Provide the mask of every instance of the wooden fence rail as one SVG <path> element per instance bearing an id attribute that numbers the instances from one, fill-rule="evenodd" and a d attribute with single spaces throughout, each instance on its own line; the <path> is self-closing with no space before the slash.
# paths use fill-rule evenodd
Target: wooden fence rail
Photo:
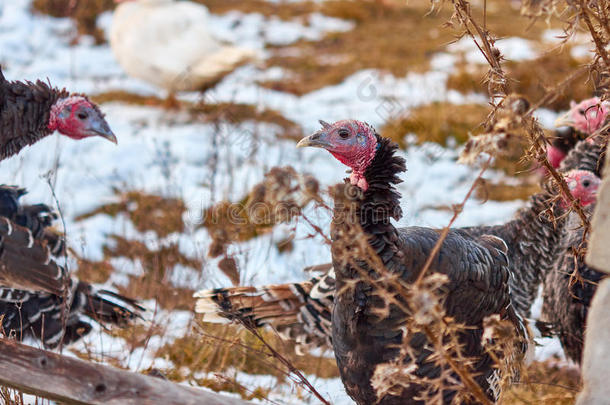
<path id="1" fill-rule="evenodd" d="M 576 405 L 593 405 L 610 403 L 610 386 L 607 381 L 610 370 L 610 276 L 600 282 L 588 312 L 583 355 L 582 369 L 583 388 L 576 401 Z M 598 191 L 596 206 L 592 221 L 592 232 L 589 239 L 586 261 L 588 265 L 600 271 L 610 273 L 610 158 L 606 157 L 604 166 L 602 183 Z"/>
<path id="2" fill-rule="evenodd" d="M 243 405 L 248 403 L 241 400 L 177 384 L 158 378 L 147 376 L 81 360 L 30 347 L 11 340 L 0 339 L 0 384 L 25 392 L 69 404 L 133 405 L 137 404 L 216 405 Z"/>

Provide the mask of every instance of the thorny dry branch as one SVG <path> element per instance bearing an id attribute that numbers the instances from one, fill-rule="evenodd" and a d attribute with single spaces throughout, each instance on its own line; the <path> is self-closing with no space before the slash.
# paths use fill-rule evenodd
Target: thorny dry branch
<path id="1" fill-rule="evenodd" d="M 496 39 L 491 33 L 483 28 L 472 15 L 470 4 L 467 0 L 451 0 L 454 7 L 454 17 L 461 25 L 465 31 L 472 39 L 491 67 L 486 78 L 492 100 L 493 109 L 484 125 L 493 133 L 503 132 L 503 127 L 497 128 L 495 124 L 502 124 L 502 121 L 497 119 L 496 115 L 499 109 L 504 105 L 505 109 L 512 109 L 515 115 L 512 120 L 518 119 L 518 125 L 522 128 L 530 147 L 524 156 L 545 168 L 561 192 L 569 202 L 572 208 L 579 216 L 585 228 L 589 229 L 589 221 L 586 215 L 571 193 L 564 179 L 550 163 L 546 153 L 546 146 L 549 142 L 537 120 L 533 117 L 533 113 L 537 107 L 554 98 L 560 92 L 573 80 L 581 74 L 580 70 L 575 71 L 553 89 L 547 92 L 545 96 L 531 108 L 524 112 L 511 107 L 512 101 L 509 95 L 509 80 L 501 66 L 502 56 L 501 52 L 494 46 Z M 592 28 L 591 34 L 595 38 L 594 29 Z"/>
<path id="2" fill-rule="evenodd" d="M 275 358 L 288 369 L 290 373 L 294 375 L 303 386 L 308 390 L 322 403 L 326 405 L 331 405 L 313 386 L 308 380 L 287 358 L 283 356 L 269 344 L 259 332 L 256 326 L 247 322 L 241 322 L 242 325 L 253 335 L 270 351 L 271 355 Z"/>

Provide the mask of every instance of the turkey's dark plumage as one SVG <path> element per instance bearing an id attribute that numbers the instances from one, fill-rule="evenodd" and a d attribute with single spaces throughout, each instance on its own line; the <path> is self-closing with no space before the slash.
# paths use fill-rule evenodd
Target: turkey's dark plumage
<path id="1" fill-rule="evenodd" d="M 334 193 L 335 207 L 331 229 L 333 265 L 336 274 L 337 290 L 332 318 L 332 343 L 343 382 L 349 395 L 360 404 L 380 403 L 385 404 L 419 404 L 424 402 L 416 399 L 423 387 L 413 384 L 406 387 L 399 396 L 389 395 L 379 399 L 370 382 L 376 366 L 396 358 L 399 346 L 407 338 L 416 355 L 417 374 L 434 378 L 440 371 L 431 362 L 427 339 L 419 334 L 404 334 L 402 329 L 409 315 L 392 304 L 386 317 L 377 310 L 384 305 L 372 280 L 376 280 L 386 273 L 384 269 L 371 267 L 368 255 L 364 257 L 357 238 L 352 234 L 354 225 L 360 226 L 370 246 L 390 273 L 399 276 L 405 283 L 413 283 L 417 277 L 440 235 L 439 230 L 417 227 L 396 229 L 390 222 L 390 218 L 400 219 L 399 195 L 393 185 L 399 182 L 398 174 L 406 169 L 404 159 L 394 155 L 398 146 L 387 139 L 377 136 L 379 146 L 372 162 L 364 173 L 369 188 L 363 192 L 349 184 L 337 186 Z M 447 295 L 444 305 L 447 314 L 470 327 L 460 332 L 460 340 L 464 347 L 465 355 L 475 359 L 476 381 L 489 397 L 493 398 L 490 385 L 495 373 L 492 360 L 481 344 L 483 318 L 496 313 L 504 319 L 514 320 L 518 333 L 523 333 L 522 325 L 511 304 L 509 282 L 510 273 L 505 244 L 498 238 L 491 236 L 475 236 L 461 230 L 451 230 L 433 261 L 430 270 L 448 276 Z M 449 403 L 456 392 L 449 390 L 442 393 L 445 402 Z M 399 294 L 398 299 L 409 306 Z"/>
<path id="2" fill-rule="evenodd" d="M 64 89 L 53 88 L 39 80 L 35 83 L 15 81 L 11 82 L 7 81 L 0 70 L 0 159 L 4 159 L 17 153 L 24 147 L 32 144 L 46 136 L 50 135 L 53 131 L 48 128 L 51 107 L 55 104 L 58 99 L 69 96 L 69 92 Z"/>
<path id="3" fill-rule="evenodd" d="M 575 362 L 580 363 L 582 359 L 582 355 L 588 310 L 598 285 L 604 274 L 586 265 L 584 259 L 587 243 L 582 243 L 584 229 L 578 215 L 571 213 L 565 228 L 561 243 L 558 248 L 558 257 L 553 270 L 549 273 L 544 281 L 543 303 L 540 321 L 543 323 L 540 329 L 546 331 L 548 335 L 558 336 L 566 355 Z M 585 211 L 592 214 L 592 208 L 586 207 Z"/>
<path id="4" fill-rule="evenodd" d="M 113 324 L 122 326 L 139 315 L 142 309 L 135 301 L 109 291 L 98 290 L 88 283 L 69 278 L 63 268 L 57 264 L 54 255 L 63 252 L 64 244 L 60 235 L 50 230 L 49 227 L 56 215 L 51 208 L 43 204 L 33 205 L 20 205 L 19 199 L 26 191 L 22 189 L 9 186 L 0 186 L 0 315 L 2 315 L 2 330 L 4 334 L 22 338 L 28 336 L 40 339 L 46 347 L 55 347 L 62 341 L 66 344 L 73 342 L 90 331 L 92 326 L 85 320 L 88 318 L 102 324 Z"/>

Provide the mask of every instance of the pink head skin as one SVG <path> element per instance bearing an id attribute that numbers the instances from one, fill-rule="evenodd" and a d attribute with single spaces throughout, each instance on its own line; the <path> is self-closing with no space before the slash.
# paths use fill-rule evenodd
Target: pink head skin
<path id="1" fill-rule="evenodd" d="M 567 156 L 566 155 L 563 151 L 556 147 L 551 145 L 547 149 L 547 157 L 549 161 L 549 162 L 553 167 L 554 168 L 558 168 L 563 159 Z"/>
<path id="2" fill-rule="evenodd" d="M 51 108 L 49 121 L 47 127 L 52 131 L 56 130 L 60 133 L 73 139 L 78 140 L 94 136 L 100 136 L 116 144 L 117 140 L 103 116 L 95 106 L 83 96 L 70 96 L 66 98 L 59 99 Z"/>
<path id="3" fill-rule="evenodd" d="M 581 206 L 585 207 L 596 202 L 598 188 L 601 183 L 601 179 L 591 172 L 584 170 L 573 170 L 564 175 L 564 178 L 573 197 L 580 201 Z"/>
<path id="4" fill-rule="evenodd" d="M 570 105 L 570 110 L 563 116 L 558 119 L 555 124 L 557 126 L 572 126 L 577 130 L 588 135 L 591 135 L 602 127 L 608 115 L 610 109 L 606 102 L 601 102 L 599 98 L 595 97 L 583 101 L 577 104 L 572 101 Z"/>
<path id="5" fill-rule="evenodd" d="M 330 124 L 320 120 L 320 124 L 324 127 L 313 134 L 299 141 L 296 147 L 320 147 L 326 149 L 339 161 L 352 169 L 350 180 L 351 184 L 358 186 L 365 192 L 368 188 L 368 184 L 364 176 L 365 171 L 372 161 L 375 155 L 378 144 L 374 129 L 366 123 L 355 120 L 343 120 Z"/>

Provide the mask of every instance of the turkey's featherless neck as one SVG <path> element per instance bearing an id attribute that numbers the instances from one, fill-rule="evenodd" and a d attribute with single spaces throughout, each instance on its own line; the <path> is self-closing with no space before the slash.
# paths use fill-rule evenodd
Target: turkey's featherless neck
<path id="1" fill-rule="evenodd" d="M 399 219 L 402 215 L 400 204 L 400 195 L 394 185 L 401 182 L 398 174 L 406 170 L 405 161 L 402 157 L 395 155 L 398 145 L 388 139 L 377 135 L 378 147 L 374 158 L 364 173 L 369 188 L 365 191 L 351 184 L 349 179 L 334 188 L 334 199 L 335 205 L 333 219 L 333 228 L 337 231 L 341 230 L 348 235 L 354 230 L 351 225 L 358 225 L 364 232 L 377 238 L 384 234 L 389 234 L 395 232 L 395 228 L 390 222 L 390 218 Z M 343 240 L 349 244 L 354 241 L 351 236 Z M 341 238 L 336 232 L 332 239 Z"/>
<path id="2" fill-rule="evenodd" d="M 374 158 L 363 174 L 368 184 L 368 189 L 363 193 L 363 197 L 360 204 L 360 222 L 362 226 L 373 225 L 380 222 L 384 223 L 389 222 L 390 217 L 398 221 L 402 216 L 402 210 L 400 206 L 400 193 L 396 190 L 395 185 L 403 181 L 399 178 L 400 173 L 406 171 L 405 159 L 395 154 L 398 150 L 398 145 L 389 139 L 381 137 L 377 134 L 377 151 Z"/>

